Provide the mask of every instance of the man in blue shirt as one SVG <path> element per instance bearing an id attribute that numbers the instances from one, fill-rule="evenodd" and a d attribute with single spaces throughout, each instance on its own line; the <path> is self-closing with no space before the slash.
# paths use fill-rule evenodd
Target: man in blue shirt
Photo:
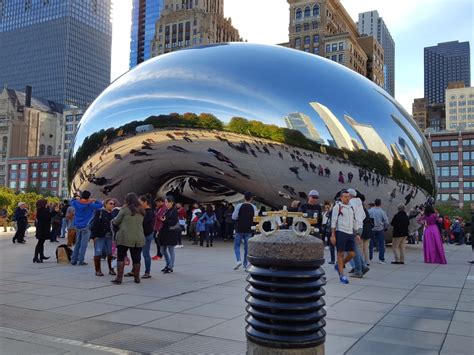
<path id="1" fill-rule="evenodd" d="M 71 201 L 71 206 L 75 209 L 74 224 L 76 231 L 76 242 L 73 253 L 71 257 L 71 265 L 76 265 L 79 261 L 79 265 L 88 265 L 84 260 L 91 231 L 88 225 L 94 214 L 95 210 L 102 208 L 103 203 L 90 198 L 91 193 L 86 190 L 82 192 L 80 199 L 75 199 Z"/>

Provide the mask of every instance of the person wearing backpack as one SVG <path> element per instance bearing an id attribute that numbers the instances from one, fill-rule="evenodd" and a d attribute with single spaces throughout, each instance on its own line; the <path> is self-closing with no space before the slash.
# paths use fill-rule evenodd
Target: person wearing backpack
<path id="1" fill-rule="evenodd" d="M 216 224 L 218 223 L 215 212 L 214 211 L 212 206 L 208 205 L 206 208 L 206 212 L 200 217 L 199 221 L 204 222 L 205 224 L 205 231 L 206 247 L 213 246 L 213 240 L 216 229 Z"/>
<path id="2" fill-rule="evenodd" d="M 40 263 L 50 258 L 44 256 L 44 244 L 47 239 L 50 239 L 51 231 L 51 213 L 46 199 L 41 199 L 36 202 L 36 235 L 37 243 L 35 248 L 35 252 L 33 260 L 33 263 Z"/>
<path id="3" fill-rule="evenodd" d="M 236 221 L 235 226 L 234 251 L 237 262 L 233 270 L 238 270 L 242 265 L 240 250 L 240 246 L 243 241 L 244 245 L 244 252 L 243 265 L 246 269 L 247 265 L 248 240 L 252 235 L 253 218 L 259 214 L 256 206 L 252 204 L 253 195 L 249 192 L 244 193 L 244 202 L 237 205 L 232 215 L 232 219 Z"/>
<path id="4" fill-rule="evenodd" d="M 454 240 L 457 246 L 458 245 L 462 245 L 464 242 L 462 236 L 462 225 L 459 219 L 460 218 L 456 218 L 453 223 L 451 227 L 451 230 L 454 236 Z"/>
<path id="5" fill-rule="evenodd" d="M 94 216 L 91 225 L 91 235 L 95 238 L 94 249 L 94 256 L 95 276 L 104 276 L 101 270 L 101 258 L 104 252 L 106 254 L 109 270 L 109 275 L 116 275 L 116 274 L 112 266 L 112 235 L 111 222 L 113 218 L 112 210 L 115 206 L 114 200 L 109 198 L 105 200 L 104 207 L 94 212 Z"/>
<path id="6" fill-rule="evenodd" d="M 339 275 L 340 282 L 347 285 L 349 282 L 348 278 L 344 275 L 344 265 L 354 258 L 355 254 L 355 246 L 356 220 L 354 210 L 349 203 L 351 197 L 347 190 L 342 190 L 339 197 L 339 201 L 336 202 L 332 211 L 331 222 L 331 243 L 336 246 L 337 252 L 337 264 L 335 264 L 335 268 Z M 357 237 L 360 238 L 359 234 Z"/>

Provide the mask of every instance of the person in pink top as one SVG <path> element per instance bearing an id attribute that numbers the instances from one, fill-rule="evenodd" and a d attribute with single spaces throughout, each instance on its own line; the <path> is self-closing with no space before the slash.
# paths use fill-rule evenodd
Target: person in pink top
<path id="1" fill-rule="evenodd" d="M 437 223 L 439 217 L 435 212 L 432 206 L 426 206 L 424 210 L 424 214 L 418 218 L 418 223 L 424 223 L 425 226 L 423 238 L 423 243 L 424 259 L 425 263 L 429 263 L 446 264 L 447 262 L 445 255 L 442 239 Z"/>

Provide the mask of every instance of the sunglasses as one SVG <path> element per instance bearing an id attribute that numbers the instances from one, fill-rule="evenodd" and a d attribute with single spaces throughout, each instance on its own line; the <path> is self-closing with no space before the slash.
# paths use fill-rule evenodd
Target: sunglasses
<path id="1" fill-rule="evenodd" d="M 115 205 L 115 203 L 113 202 L 108 202 L 109 205 Z"/>
<path id="2" fill-rule="evenodd" d="M 309 196 L 310 198 L 317 199 L 320 197 L 318 196 Z"/>

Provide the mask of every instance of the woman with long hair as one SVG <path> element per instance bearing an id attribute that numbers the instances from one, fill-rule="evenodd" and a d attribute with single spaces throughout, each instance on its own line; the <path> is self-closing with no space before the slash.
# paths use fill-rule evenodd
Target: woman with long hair
<path id="1" fill-rule="evenodd" d="M 145 272 L 141 279 L 151 278 L 150 272 L 151 270 L 151 258 L 150 251 L 151 245 L 154 239 L 154 234 L 155 234 L 153 229 L 154 225 L 154 213 L 151 207 L 151 202 L 147 196 L 143 195 L 139 197 L 140 206 L 145 210 L 145 214 L 143 222 L 143 227 L 145 238 L 145 245 L 142 250 L 143 257 L 145 262 Z"/>
<path id="2" fill-rule="evenodd" d="M 36 202 L 36 234 L 37 244 L 35 248 L 35 252 L 33 260 L 33 263 L 40 263 L 50 258 L 44 256 L 44 244 L 46 240 L 50 239 L 51 235 L 51 213 L 46 199 L 41 199 Z"/>
<path id="3" fill-rule="evenodd" d="M 424 223 L 425 227 L 423 237 L 423 243 L 424 259 L 425 263 L 430 263 L 445 264 L 447 263 L 443 246 L 442 238 L 437 224 L 439 216 L 435 212 L 432 206 L 427 205 L 424 210 L 424 214 L 418 218 L 418 223 Z"/>
<path id="4" fill-rule="evenodd" d="M 117 251 L 117 277 L 112 282 L 116 284 L 121 284 L 123 279 L 125 260 L 128 250 L 130 250 L 133 266 L 132 271 L 135 283 L 140 283 L 140 265 L 142 248 L 145 244 L 145 238 L 143 228 L 143 223 L 145 211 L 141 205 L 137 196 L 135 193 L 128 193 L 125 198 L 125 204 L 120 210 L 117 216 L 112 220 L 112 224 L 119 229 L 116 235 Z"/>
<path id="5" fill-rule="evenodd" d="M 166 266 L 161 271 L 164 273 L 172 273 L 173 271 L 175 259 L 175 251 L 174 247 L 176 246 L 178 237 L 177 233 L 181 233 L 181 229 L 179 223 L 178 214 L 176 209 L 174 205 L 174 198 L 171 196 L 167 196 L 165 200 L 166 212 L 161 218 L 163 225 L 159 233 L 159 237 L 161 252 L 164 256 L 166 261 Z"/>

